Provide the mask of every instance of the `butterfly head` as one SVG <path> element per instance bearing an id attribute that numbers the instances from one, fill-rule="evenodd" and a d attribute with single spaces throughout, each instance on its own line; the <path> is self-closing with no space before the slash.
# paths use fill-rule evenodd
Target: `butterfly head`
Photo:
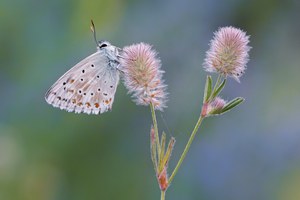
<path id="1" fill-rule="evenodd" d="M 113 47 L 109 42 L 104 40 L 100 40 L 99 42 L 98 40 L 97 49 L 100 50 L 106 49 L 109 50 L 113 50 L 114 49 L 114 45 Z"/>
<path id="2" fill-rule="evenodd" d="M 118 48 L 115 46 L 111 45 L 108 41 L 103 40 L 99 40 L 101 41 L 98 41 L 97 46 L 98 51 L 100 51 L 105 52 L 107 56 L 111 59 L 116 60 L 118 55 L 119 55 L 120 51 L 119 53 L 119 48 Z"/>

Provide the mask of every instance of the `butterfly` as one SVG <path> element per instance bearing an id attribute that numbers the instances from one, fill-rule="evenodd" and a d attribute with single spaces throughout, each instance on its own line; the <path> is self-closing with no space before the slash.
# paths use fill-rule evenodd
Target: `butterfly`
<path id="1" fill-rule="evenodd" d="M 45 95 L 45 100 L 53 106 L 69 112 L 93 114 L 100 114 L 112 109 L 114 98 L 120 77 L 120 70 L 118 69 L 120 64 L 120 55 L 121 49 L 112 45 L 106 41 L 97 41 L 94 23 L 91 20 L 91 29 L 94 34 L 94 38 L 97 44 L 97 51 L 79 62 L 58 79 L 50 88 Z"/>

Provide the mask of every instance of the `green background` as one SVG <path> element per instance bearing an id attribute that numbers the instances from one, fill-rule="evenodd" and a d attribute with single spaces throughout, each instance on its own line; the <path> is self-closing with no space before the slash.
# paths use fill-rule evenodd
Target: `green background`
<path id="1" fill-rule="evenodd" d="M 251 36 L 250 62 L 240 84 L 230 78 L 221 96 L 228 100 L 240 95 L 247 100 L 240 106 L 222 116 L 205 120 L 184 162 L 167 193 L 167 200 L 242 200 L 300 200 L 300 97 L 300 38 L 300 3 L 296 0 L 236 0 L 224 1 L 220 0 L 190 1 L 174 0 L 132 1 L 112 0 L 75 1 L 61 0 L 44 1 L 32 0 L 0 0 L 0 200 L 88 200 L 101 199 L 148 200 L 159 199 L 159 191 L 150 159 L 149 136 L 151 121 L 149 107 L 135 106 L 123 85 L 119 85 L 112 112 L 97 116 L 69 113 L 52 107 L 45 102 L 44 95 L 47 90 L 66 70 L 96 50 L 90 29 L 90 18 L 95 22 L 98 38 L 105 39 L 120 47 L 140 42 L 150 43 L 159 53 L 165 71 L 164 78 L 168 86 L 169 97 L 168 108 L 158 115 L 160 131 L 165 130 L 168 137 L 174 136 L 177 140 L 170 164 L 172 170 L 181 153 L 200 112 L 206 74 L 202 65 L 209 42 L 218 27 L 233 25 L 244 30 Z"/>

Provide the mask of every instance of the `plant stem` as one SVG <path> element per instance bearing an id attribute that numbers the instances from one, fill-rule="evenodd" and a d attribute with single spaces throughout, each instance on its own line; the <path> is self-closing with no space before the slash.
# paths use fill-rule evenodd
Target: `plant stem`
<path id="1" fill-rule="evenodd" d="M 161 191 L 161 200 L 165 200 L 165 191 Z"/>
<path id="2" fill-rule="evenodd" d="M 180 167 L 183 161 L 186 156 L 187 152 L 188 152 L 194 138 L 204 118 L 204 117 L 200 115 L 200 116 L 197 122 L 189 139 L 181 156 L 176 166 L 169 179 L 169 183 L 168 184 L 170 185 L 172 181 L 173 180 L 175 175 L 177 174 L 178 170 Z"/>
<path id="3" fill-rule="evenodd" d="M 155 133 L 155 137 L 156 141 L 158 160 L 160 160 L 159 156 L 161 151 L 160 146 L 159 138 L 158 129 L 156 116 L 155 111 L 154 105 L 151 102 L 150 105 L 151 111 L 153 123 Z"/>
<path id="4" fill-rule="evenodd" d="M 220 73 L 217 78 L 217 80 L 213 89 L 212 93 L 214 93 L 214 92 L 219 85 L 221 80 L 222 75 Z"/>

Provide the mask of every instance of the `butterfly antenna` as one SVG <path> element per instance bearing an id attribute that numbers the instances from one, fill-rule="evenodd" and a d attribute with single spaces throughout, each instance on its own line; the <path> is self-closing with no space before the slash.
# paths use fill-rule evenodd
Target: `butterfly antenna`
<path id="1" fill-rule="evenodd" d="M 93 35 L 96 45 L 98 45 L 98 42 L 96 38 L 96 33 L 95 26 L 93 20 L 91 20 L 91 27 L 90 25 L 91 30 L 93 33 Z"/>

